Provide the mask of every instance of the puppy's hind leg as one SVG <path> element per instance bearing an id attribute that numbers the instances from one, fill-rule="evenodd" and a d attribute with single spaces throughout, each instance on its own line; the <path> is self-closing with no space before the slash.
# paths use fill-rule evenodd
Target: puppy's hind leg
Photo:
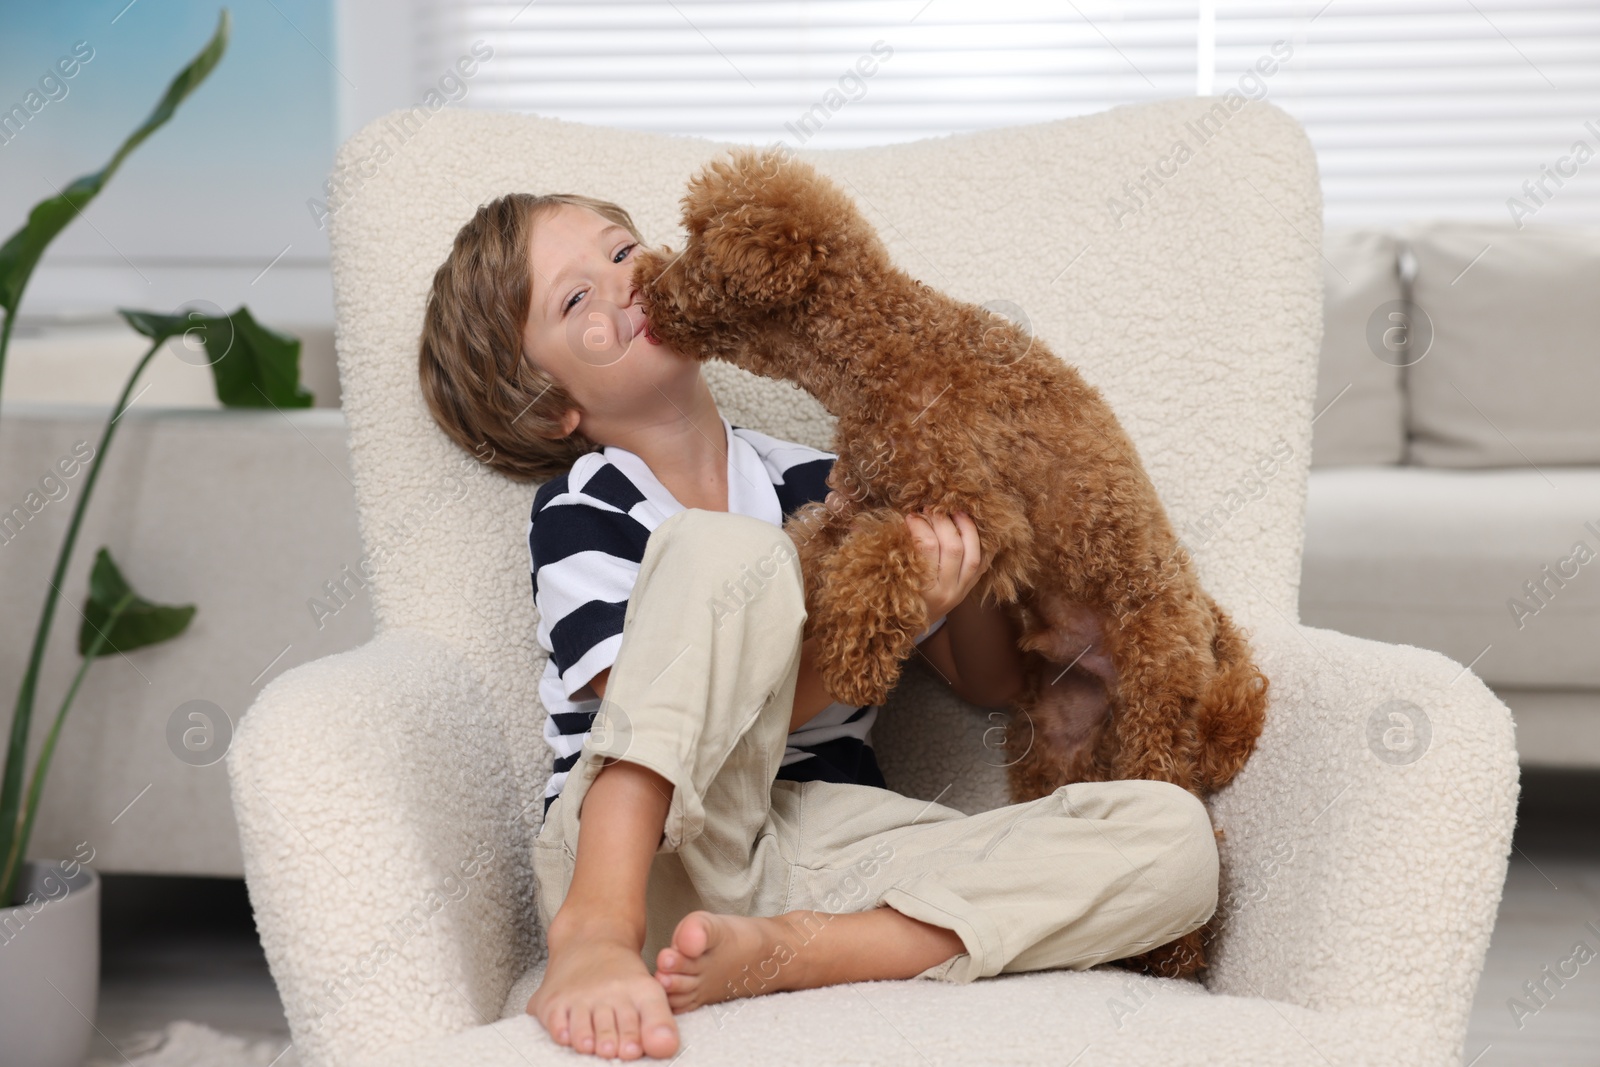
<path id="1" fill-rule="evenodd" d="M 1078 665 L 1064 665 L 1032 657 L 1029 693 L 1019 702 L 1007 730 L 1008 777 L 1011 803 L 1022 803 L 1048 794 L 1061 786 L 1081 781 L 1102 781 L 1108 777 L 1107 726 L 1111 717 L 1109 696 L 1102 679 Z"/>
<path id="2" fill-rule="evenodd" d="M 1070 601 L 1054 592 L 1039 592 L 1028 601 L 1025 616 L 1030 622 L 1018 644 L 1029 656 L 1030 685 L 1019 707 L 1020 720 L 1012 730 L 1014 763 L 1010 778 L 1013 803 L 1036 798 L 1074 781 L 1103 781 L 1110 777 L 1113 711 L 1118 689 L 1116 668 L 1106 647 L 1104 623 L 1092 605 Z"/>

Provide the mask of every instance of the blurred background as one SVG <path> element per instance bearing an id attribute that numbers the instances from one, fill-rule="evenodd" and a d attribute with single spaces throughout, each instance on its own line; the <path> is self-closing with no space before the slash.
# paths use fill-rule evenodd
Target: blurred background
<path id="1" fill-rule="evenodd" d="M 1480 674 L 1515 712 L 1524 794 L 1512 869 L 1466 1052 L 1470 1063 L 1600 1063 L 1600 979 L 1586 971 L 1532 1020 L 1508 1004 L 1600 911 L 1600 563 L 1600 367 L 1593 296 L 1600 272 L 1600 3 L 1493 0 L 1150 2 L 978 0 L 459 2 L 451 0 L 235 0 L 231 41 L 221 64 L 48 249 L 17 312 L 0 402 L 0 507 L 19 505 L 76 441 L 93 441 L 146 344 L 114 310 L 249 309 L 261 323 L 301 340 L 300 376 L 315 398 L 309 411 L 222 412 L 207 368 L 174 348 L 150 363 L 63 587 L 66 600 L 81 600 L 93 545 L 108 544 L 153 599 L 202 605 L 192 633 L 129 664 L 108 659 L 90 672 L 62 738 L 29 856 L 62 857 L 87 839 L 105 880 L 103 968 L 94 1063 L 157 1054 L 186 1019 L 294 1056 L 251 924 L 221 756 L 226 736 L 262 685 L 291 667 L 365 642 L 372 620 L 360 588 L 339 576 L 361 556 L 339 405 L 325 188 L 339 144 L 367 124 L 413 106 L 529 112 L 584 123 L 735 142 L 843 149 L 1066 118 L 1145 101 L 1234 91 L 1282 108 L 1302 123 L 1317 155 L 1325 200 L 1323 250 L 1327 298 L 1301 608 L 1304 623 L 1440 650 Z M 30 207 L 101 166 L 217 26 L 218 3 L 88 0 L 68 5 L 0 4 L 0 231 L 20 227 Z M 0 682 L 19 684 L 68 506 L 50 503 L 6 528 L 0 544 L 0 594 L 14 606 L 0 653 Z M 214 709 L 221 746 L 207 759 L 176 757 L 168 735 L 174 710 L 198 698 Z M 57 701 L 75 667 L 75 614 L 62 607 L 43 687 Z M 1105 190 L 1108 212 L 1138 190 Z"/>

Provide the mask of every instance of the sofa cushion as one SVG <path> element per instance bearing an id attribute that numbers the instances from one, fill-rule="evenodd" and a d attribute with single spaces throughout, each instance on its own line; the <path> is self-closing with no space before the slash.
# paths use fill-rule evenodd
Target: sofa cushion
<path id="1" fill-rule="evenodd" d="M 1396 270 L 1396 241 L 1392 235 L 1374 230 L 1328 230 L 1324 240 L 1324 324 L 1314 410 L 1312 467 L 1401 463 L 1404 450 L 1404 410 L 1400 358 L 1380 347 L 1369 340 L 1369 324 L 1399 310 L 1402 293 Z"/>
<path id="2" fill-rule="evenodd" d="M 1462 223 L 1437 223 L 1415 226 L 1406 234 L 1417 258 L 1414 302 L 1432 323 L 1433 347 L 1407 370 L 1409 462 L 1438 467 L 1516 467 L 1600 463 L 1600 359 L 1595 358 L 1600 325 L 1600 231 L 1590 229 Z"/>
<path id="3" fill-rule="evenodd" d="M 1435 649 L 1468 666 L 1488 684 L 1550 689 L 1600 687 L 1600 658 L 1594 655 L 1595 634 L 1600 633 L 1600 469 L 1450 471 L 1413 467 L 1316 470 L 1310 478 L 1300 610 L 1304 623 L 1378 640 Z"/>
<path id="4" fill-rule="evenodd" d="M 1495 688 L 1495 694 L 1510 708 L 1514 722 L 1518 757 L 1522 766 L 1566 767 L 1592 769 L 1600 765 L 1600 689 L 1538 689 L 1503 686 Z"/>

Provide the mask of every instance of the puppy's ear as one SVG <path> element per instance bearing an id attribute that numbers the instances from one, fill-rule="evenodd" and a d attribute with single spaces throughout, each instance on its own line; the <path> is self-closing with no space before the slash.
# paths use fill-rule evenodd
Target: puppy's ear
<path id="1" fill-rule="evenodd" d="M 774 151 L 735 150 L 730 159 L 714 161 L 692 180 L 682 202 L 684 225 L 690 235 L 691 253 L 702 262 L 707 278 L 721 286 L 731 302 L 755 309 L 779 308 L 797 303 L 815 287 L 820 276 L 846 252 L 845 236 L 858 216 L 852 201 L 807 163 Z"/>

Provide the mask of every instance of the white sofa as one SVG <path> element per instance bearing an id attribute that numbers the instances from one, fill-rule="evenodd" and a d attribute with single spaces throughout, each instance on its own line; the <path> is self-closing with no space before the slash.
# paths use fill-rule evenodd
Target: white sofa
<path id="1" fill-rule="evenodd" d="M 1505 873 L 1517 791 L 1517 762 L 1509 711 L 1475 675 L 1444 655 L 1304 626 L 1296 618 L 1321 309 L 1320 204 L 1314 156 L 1298 124 L 1269 105 L 1181 99 L 1064 121 L 872 149 L 801 153 L 855 194 L 907 270 L 968 300 L 1007 299 L 1026 309 L 1034 328 L 1101 388 L 1124 421 L 1180 530 L 1224 506 L 1226 515 L 1196 554 L 1203 582 L 1249 631 L 1274 689 L 1258 753 L 1209 808 L 1223 830 L 1223 929 L 1205 985 L 1132 976 L 1114 967 L 1001 976 L 965 986 L 910 981 L 861 984 L 766 997 L 679 1016 L 687 1055 L 699 1063 L 1039 1063 L 1162 1064 L 1457 1064 Z M 387 561 L 371 588 L 378 633 L 369 644 L 289 670 L 268 683 L 244 719 L 227 759 L 251 903 L 302 1063 L 479 1065 L 575 1062 L 523 1011 L 544 957 L 528 854 L 551 761 L 540 739 L 539 671 L 523 532 L 534 489 L 480 471 L 460 501 L 408 526 L 402 520 L 443 479 L 462 477 L 464 457 L 429 420 L 417 386 L 415 350 L 427 284 L 458 227 L 482 200 L 512 189 L 585 191 L 627 204 L 651 240 L 674 241 L 681 185 L 720 145 L 511 115 L 446 111 L 346 196 L 332 227 L 339 363 L 363 543 Z M 995 723 L 914 670 L 894 692 L 875 739 L 892 786 L 972 811 L 1005 802 L 1003 771 L 984 739 Z M 707 370 L 724 412 L 736 422 L 825 447 L 831 420 L 795 389 L 714 364 Z M 1138 212 L 1114 222 L 1105 199 L 1160 160 L 1198 122 L 1214 134 Z M 378 147 L 380 120 L 341 147 L 337 172 L 351 175 Z M 1413 745 L 1393 743 L 1395 715 L 1413 727 Z M 1265 476 L 1273 490 L 1252 500 L 1245 487 Z"/>
<path id="2" fill-rule="evenodd" d="M 142 399 L 122 417 L 89 507 L 58 603 L 34 715 L 29 757 L 36 757 L 81 658 L 76 643 L 95 552 L 105 545 L 138 592 L 157 602 L 197 605 L 189 630 L 170 642 L 96 660 L 75 697 L 52 762 L 29 851 L 31 858 L 71 856 L 87 842 L 99 871 L 240 877 L 243 868 L 222 750 L 261 687 L 291 667 L 363 644 L 373 634 L 368 596 L 341 573 L 363 557 L 349 472 L 345 419 L 338 409 L 233 411 L 147 406 Z M 0 598 L 10 609 L 0 621 L 0 729 L 8 727 L 62 538 L 88 472 L 80 465 L 64 478 L 59 462 L 97 448 L 110 407 L 17 400 L 0 413 Z M 172 720 L 195 726 L 180 709 L 196 699 L 214 705 L 210 751 L 174 749 Z M 333 615 L 312 613 L 312 600 L 339 606 Z M 344 583 L 343 604 L 329 596 L 327 582 Z"/>
<path id="3" fill-rule="evenodd" d="M 1300 610 L 1305 622 L 1379 640 L 1434 648 L 1471 667 L 1512 709 L 1524 765 L 1600 767 L 1600 392 L 1600 230 L 1433 221 L 1398 229 L 1330 231 L 1325 240 L 1325 331 L 1319 372 Z"/>

